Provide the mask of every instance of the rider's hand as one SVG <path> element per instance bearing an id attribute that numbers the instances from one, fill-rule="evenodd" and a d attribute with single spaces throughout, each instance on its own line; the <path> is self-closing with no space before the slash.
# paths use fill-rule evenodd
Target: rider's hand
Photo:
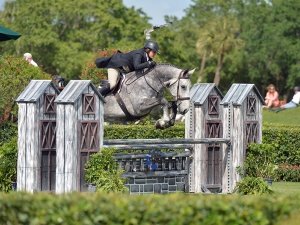
<path id="1" fill-rule="evenodd" d="M 153 67 L 157 64 L 156 63 L 155 61 L 149 61 L 149 65 Z"/>

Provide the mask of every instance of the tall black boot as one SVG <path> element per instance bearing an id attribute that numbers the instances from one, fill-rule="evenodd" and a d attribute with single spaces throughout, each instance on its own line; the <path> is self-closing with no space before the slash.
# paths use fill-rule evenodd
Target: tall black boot
<path id="1" fill-rule="evenodd" d="M 100 92 L 102 96 L 106 96 L 110 91 L 110 84 L 109 83 L 107 84 L 101 88 L 99 89 L 99 93 Z"/>

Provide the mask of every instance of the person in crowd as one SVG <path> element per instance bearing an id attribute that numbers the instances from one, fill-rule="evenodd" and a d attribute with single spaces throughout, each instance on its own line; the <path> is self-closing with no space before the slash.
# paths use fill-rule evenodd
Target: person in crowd
<path id="1" fill-rule="evenodd" d="M 300 88 L 299 86 L 295 86 L 294 89 L 294 93 L 295 93 L 291 101 L 275 109 L 274 112 L 278 113 L 279 112 L 286 109 L 293 108 L 294 108 L 298 106 L 300 101 Z"/>
<path id="2" fill-rule="evenodd" d="M 265 100 L 266 106 L 263 108 L 267 108 L 269 109 L 273 107 L 278 107 L 280 102 L 279 101 L 279 95 L 275 88 L 276 87 L 272 84 L 271 83 L 268 87 L 268 91 L 266 95 Z"/>
<path id="3" fill-rule="evenodd" d="M 37 63 L 32 59 L 32 55 L 29 53 L 25 53 L 23 56 L 23 57 L 27 62 L 28 60 L 28 63 L 36 67 L 38 67 Z"/>
<path id="4" fill-rule="evenodd" d="M 102 95 L 104 96 L 110 92 L 116 85 L 117 80 L 118 76 L 121 71 L 129 72 L 136 71 L 141 71 L 146 68 L 153 67 L 157 64 L 153 59 L 159 51 L 159 47 L 157 43 L 152 40 L 148 40 L 144 45 L 144 47 L 127 53 L 123 53 L 119 51 L 115 54 L 111 56 L 107 57 L 99 58 L 96 59 L 95 63 L 98 68 L 108 68 L 108 83 L 99 90 Z"/>

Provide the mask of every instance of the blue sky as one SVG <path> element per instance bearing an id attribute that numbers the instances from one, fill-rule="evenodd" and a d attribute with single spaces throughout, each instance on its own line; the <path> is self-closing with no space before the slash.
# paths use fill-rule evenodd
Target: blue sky
<path id="1" fill-rule="evenodd" d="M 160 25 L 165 23 L 164 16 L 167 15 L 171 16 L 175 16 L 179 19 L 181 19 L 185 14 L 184 10 L 188 8 L 193 2 L 190 0 L 137 0 L 123 0 L 124 6 L 129 7 L 133 6 L 137 9 L 140 8 L 150 17 L 152 17 L 152 20 L 148 21 L 153 25 Z"/>
<path id="2" fill-rule="evenodd" d="M 152 17 L 152 20 L 148 21 L 153 25 L 160 25 L 165 23 L 164 16 L 167 15 L 171 16 L 175 16 L 179 19 L 181 19 L 185 14 L 184 9 L 186 9 L 192 4 L 192 0 L 123 0 L 124 6 L 129 7 L 133 6 L 137 9 L 140 8 L 150 17 Z M 6 0 L 0 0 L 0 7 L 1 9 L 3 5 Z"/>

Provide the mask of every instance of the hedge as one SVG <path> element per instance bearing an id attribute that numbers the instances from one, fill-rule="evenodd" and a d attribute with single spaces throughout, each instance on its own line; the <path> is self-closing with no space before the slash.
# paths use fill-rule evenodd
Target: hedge
<path id="1" fill-rule="evenodd" d="M 154 125 L 113 125 L 105 126 L 104 129 L 104 139 L 157 139 L 178 138 L 184 138 L 185 136 L 185 129 L 184 131 L 185 124 L 183 123 L 177 123 L 173 126 L 167 129 L 161 130 L 155 129 Z"/>
<path id="2" fill-rule="evenodd" d="M 175 225 L 206 224 L 258 224 L 262 225 L 267 224 L 274 224 L 286 219 L 293 213 L 299 212 L 300 204 L 300 195 L 270 196 L 251 197 L 232 195 L 192 195 L 180 194 L 158 195 L 136 195 L 136 196 L 109 194 L 90 194 L 76 193 L 61 195 L 42 193 L 36 193 L 33 195 L 29 193 L 14 192 L 7 194 L 0 194 L 0 224 L 29 224 L 33 225 L 54 224 L 78 224 L 82 225 L 107 224 L 111 225 L 118 224 L 136 224 L 140 225 L 147 224 L 171 224 Z"/>
<path id="3" fill-rule="evenodd" d="M 275 147 L 275 151 L 277 155 L 275 164 L 279 165 L 281 164 L 296 165 L 300 165 L 300 125 L 287 125 L 273 124 L 263 123 L 263 129 L 262 133 L 263 143 L 271 144 Z"/>

